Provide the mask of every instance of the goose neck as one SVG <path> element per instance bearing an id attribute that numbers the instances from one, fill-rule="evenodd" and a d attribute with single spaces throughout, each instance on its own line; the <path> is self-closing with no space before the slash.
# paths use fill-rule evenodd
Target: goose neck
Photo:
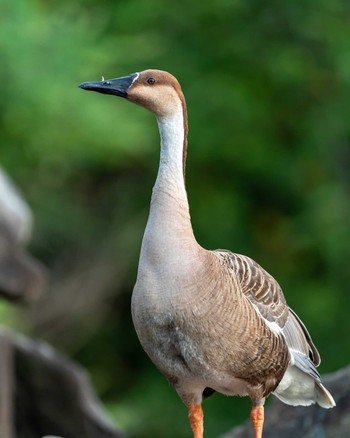
<path id="1" fill-rule="evenodd" d="M 156 182 L 154 187 L 154 191 L 160 190 L 170 193 L 172 196 L 187 197 L 185 187 L 185 167 L 187 144 L 187 119 L 184 105 L 179 104 L 176 110 L 166 116 L 158 117 L 157 120 L 159 129 L 161 145 L 159 169 Z"/>

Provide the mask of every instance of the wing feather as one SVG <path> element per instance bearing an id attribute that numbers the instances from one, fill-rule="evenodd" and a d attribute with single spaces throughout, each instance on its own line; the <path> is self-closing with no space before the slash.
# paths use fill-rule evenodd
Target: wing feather
<path id="1" fill-rule="evenodd" d="M 232 274 L 234 275 L 240 286 L 243 294 L 266 321 L 268 325 L 275 323 L 281 330 L 285 338 L 289 349 L 303 354 L 309 358 L 316 367 L 320 362 L 320 357 L 308 331 L 303 323 L 293 310 L 288 307 L 284 295 L 280 286 L 276 280 L 256 262 L 249 257 L 221 249 L 213 252 L 220 256 Z"/>

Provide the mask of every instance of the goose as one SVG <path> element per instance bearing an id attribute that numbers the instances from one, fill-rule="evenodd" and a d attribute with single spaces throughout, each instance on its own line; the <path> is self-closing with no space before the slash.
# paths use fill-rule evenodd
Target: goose
<path id="1" fill-rule="evenodd" d="M 165 71 L 150 69 L 119 78 L 79 84 L 82 89 L 121 97 L 149 110 L 156 116 L 160 137 L 160 163 L 152 194 L 149 215 L 142 242 L 136 283 L 133 290 L 131 307 L 134 326 L 142 347 L 159 370 L 170 382 L 188 409 L 188 416 L 194 438 L 203 438 L 203 418 L 202 401 L 214 392 L 230 395 L 249 396 L 252 402 L 250 417 L 253 425 L 255 438 L 261 438 L 264 419 L 264 401 L 271 392 L 285 403 L 292 405 L 308 405 L 316 403 L 325 408 L 336 406 L 332 396 L 322 384 L 316 368 L 320 362 L 320 356 L 304 324 L 287 304 L 278 282 L 257 263 L 248 257 L 225 250 L 206 250 L 197 242 L 192 229 L 185 180 L 188 123 L 185 99 L 179 83 L 173 75 Z"/>

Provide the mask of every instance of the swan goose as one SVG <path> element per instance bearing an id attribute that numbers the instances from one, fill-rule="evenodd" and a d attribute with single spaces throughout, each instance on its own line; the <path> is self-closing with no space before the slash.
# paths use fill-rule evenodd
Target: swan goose
<path id="1" fill-rule="evenodd" d="M 192 229 L 185 183 L 185 169 L 187 146 L 187 113 L 184 95 L 176 78 L 167 72 L 156 70 L 148 70 L 120 78 L 79 84 L 82 89 L 118 96 L 144 107 L 154 113 L 157 119 L 161 141 L 159 170 L 153 190 L 149 215 L 142 243 L 137 278 L 132 297 L 132 317 L 141 345 L 154 363 L 171 383 L 187 407 L 194 438 L 203 438 L 203 413 L 201 405 L 204 398 L 216 391 L 228 395 L 250 396 L 252 403 L 251 418 L 254 428 L 255 438 L 262 438 L 265 399 L 271 392 L 285 403 L 292 405 L 308 405 L 316 403 L 325 408 L 334 407 L 335 403 L 331 395 L 322 384 L 316 368 L 320 362 L 320 357 L 304 324 L 288 306 L 278 282 L 251 258 L 224 250 L 207 251 L 197 243 Z"/>

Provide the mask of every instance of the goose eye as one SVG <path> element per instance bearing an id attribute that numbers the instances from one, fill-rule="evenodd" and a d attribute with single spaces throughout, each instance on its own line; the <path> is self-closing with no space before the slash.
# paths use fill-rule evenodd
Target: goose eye
<path id="1" fill-rule="evenodd" d="M 147 83 L 150 85 L 154 85 L 156 81 L 153 77 L 151 77 L 147 79 Z"/>

